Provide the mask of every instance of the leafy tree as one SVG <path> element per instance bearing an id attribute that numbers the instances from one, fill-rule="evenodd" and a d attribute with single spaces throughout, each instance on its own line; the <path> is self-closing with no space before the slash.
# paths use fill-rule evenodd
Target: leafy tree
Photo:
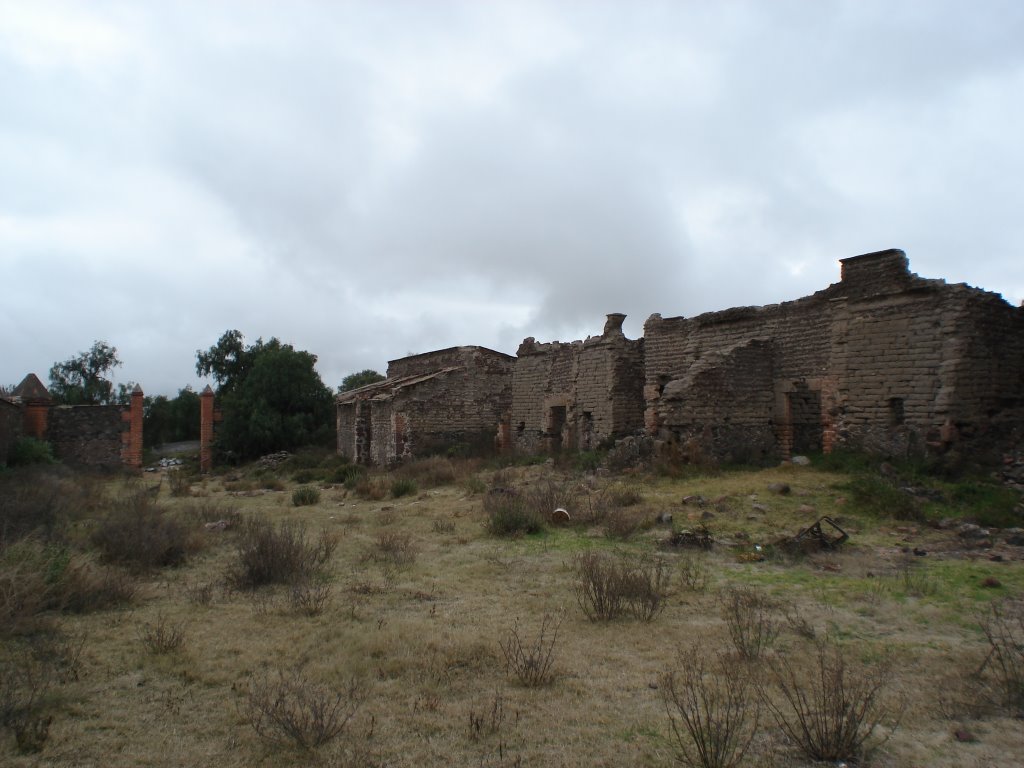
<path id="1" fill-rule="evenodd" d="M 201 377 L 211 376 L 216 383 L 218 394 L 225 395 L 232 391 L 239 382 L 243 380 L 251 368 L 255 358 L 264 345 L 261 337 L 250 347 L 245 347 L 243 334 L 237 330 L 227 330 L 215 344 L 206 351 L 197 350 L 196 372 Z M 270 343 L 280 344 L 273 337 Z"/>
<path id="2" fill-rule="evenodd" d="M 105 377 L 114 368 L 122 364 L 118 358 L 116 348 L 100 340 L 94 342 L 91 349 L 61 363 L 55 363 L 50 370 L 50 394 L 55 402 L 72 405 L 87 404 L 108 404 L 114 401 L 113 384 Z"/>
<path id="3" fill-rule="evenodd" d="M 218 437 L 221 447 L 243 457 L 251 457 L 278 450 L 288 450 L 329 439 L 333 423 L 331 417 L 332 395 L 315 370 L 316 356 L 306 351 L 299 351 L 275 338 L 245 346 L 241 332 L 228 330 L 207 352 L 197 352 L 197 372 L 201 375 L 212 375 L 218 385 L 218 393 L 224 417 Z"/>
<path id="4" fill-rule="evenodd" d="M 341 384 L 338 389 L 339 393 L 345 392 L 381 381 L 385 380 L 385 376 L 374 370 L 370 369 L 366 369 L 359 372 L 350 374 L 344 377 Z"/>
<path id="5" fill-rule="evenodd" d="M 175 398 L 169 398 L 163 395 L 158 395 L 152 398 L 147 396 L 144 401 L 144 442 L 146 446 L 161 445 L 165 443 L 199 439 L 200 425 L 200 396 L 188 386 L 180 390 Z"/>

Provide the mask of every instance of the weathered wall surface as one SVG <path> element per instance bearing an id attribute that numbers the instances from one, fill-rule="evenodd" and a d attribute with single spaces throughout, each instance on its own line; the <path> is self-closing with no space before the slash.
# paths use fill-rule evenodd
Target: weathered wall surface
<path id="1" fill-rule="evenodd" d="M 509 436 L 513 447 L 520 452 L 556 451 L 562 449 L 588 450 L 608 441 L 642 430 L 643 356 L 643 341 L 626 339 L 621 330 L 624 315 L 610 314 L 602 335 L 585 341 L 540 343 L 531 338 L 524 340 L 519 349 L 512 380 L 512 405 L 509 422 Z"/>
<path id="2" fill-rule="evenodd" d="M 737 458 L 772 458 L 844 445 L 894 456 L 947 450 L 952 446 L 1004 440 L 1021 425 L 1023 311 L 982 290 L 921 278 L 911 273 L 902 251 L 886 251 L 843 260 L 842 281 L 804 299 L 766 307 L 733 309 L 688 319 L 651 316 L 645 327 L 646 375 L 646 425 L 649 433 L 666 440 L 697 442 L 710 453 Z M 749 356 L 757 344 L 764 344 L 761 357 Z"/>
<path id="3" fill-rule="evenodd" d="M 124 416 L 130 410 L 119 406 L 54 406 L 49 411 L 47 438 L 53 447 L 55 457 L 67 463 L 100 466 L 116 466 L 122 464 L 123 434 L 127 434 L 130 426 Z"/>
<path id="4" fill-rule="evenodd" d="M 21 407 L 5 399 L 0 399 L 0 466 L 6 466 L 11 447 L 22 434 L 23 413 Z"/>
<path id="5" fill-rule="evenodd" d="M 414 456 L 424 456 L 463 448 L 476 451 L 493 449 L 498 423 L 511 405 L 511 378 L 513 357 L 479 347 L 459 347 L 390 362 L 387 380 L 338 396 L 337 407 L 338 452 L 358 462 L 389 465 Z"/>

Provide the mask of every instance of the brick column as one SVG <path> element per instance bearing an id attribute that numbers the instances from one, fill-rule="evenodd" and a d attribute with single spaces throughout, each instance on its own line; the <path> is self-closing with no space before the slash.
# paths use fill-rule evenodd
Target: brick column
<path id="1" fill-rule="evenodd" d="M 127 440 L 122 453 L 122 460 L 125 465 L 134 469 L 142 469 L 143 439 L 144 392 L 137 383 L 131 395 L 128 417 L 129 426 Z"/>
<path id="2" fill-rule="evenodd" d="M 214 435 L 214 393 L 208 384 L 201 394 L 200 455 L 200 471 L 207 474 L 212 468 L 212 450 Z"/>

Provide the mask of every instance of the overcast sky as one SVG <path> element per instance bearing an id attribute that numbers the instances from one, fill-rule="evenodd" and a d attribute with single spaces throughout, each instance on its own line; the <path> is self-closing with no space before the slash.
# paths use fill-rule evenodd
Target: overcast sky
<path id="1" fill-rule="evenodd" d="M 1020 0 L 852 0 L 448 2 L 444 0 L 337 2 L 0 1 L 0 384 L 13 384 L 105 339 L 120 351 L 116 382 L 138 381 L 150 395 L 198 384 L 194 355 L 234 327 L 251 339 L 274 336 L 315 354 L 326 385 L 368 366 L 384 372 L 388 359 L 455 345 L 479 344 L 513 354 L 523 337 L 570 340 L 600 333 L 606 312 L 626 312 L 626 335 L 637 337 L 650 313 L 672 316 L 799 298 L 839 280 L 838 259 L 891 247 L 904 248 L 916 273 L 997 291 L 1016 305 L 1024 296 L 1024 5 Z"/>

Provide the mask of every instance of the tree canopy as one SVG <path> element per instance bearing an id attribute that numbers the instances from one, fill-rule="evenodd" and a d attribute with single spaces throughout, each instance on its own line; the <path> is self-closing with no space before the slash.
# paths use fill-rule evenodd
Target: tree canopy
<path id="1" fill-rule="evenodd" d="M 316 356 L 273 338 L 265 343 L 261 338 L 246 347 L 243 335 L 235 329 L 224 333 L 218 342 L 205 352 L 197 351 L 197 373 L 214 377 L 224 417 L 218 436 L 218 443 L 225 450 L 246 458 L 280 450 L 291 450 L 303 445 L 326 441 L 330 437 L 333 424 L 331 417 L 332 393 L 323 383 L 315 369 Z"/>
<path id="2" fill-rule="evenodd" d="M 381 381 L 385 380 L 386 377 L 373 369 L 365 369 L 359 372 L 350 374 L 344 377 L 341 384 L 338 388 L 339 393 L 348 391 Z"/>
<path id="3" fill-rule="evenodd" d="M 91 404 L 95 405 L 108 404 L 114 401 L 113 383 L 106 377 L 112 369 L 122 364 L 117 355 L 117 349 L 109 345 L 104 341 L 96 340 L 90 350 L 83 352 L 63 362 L 55 363 L 50 370 L 50 394 L 55 402 L 70 405 Z"/>

